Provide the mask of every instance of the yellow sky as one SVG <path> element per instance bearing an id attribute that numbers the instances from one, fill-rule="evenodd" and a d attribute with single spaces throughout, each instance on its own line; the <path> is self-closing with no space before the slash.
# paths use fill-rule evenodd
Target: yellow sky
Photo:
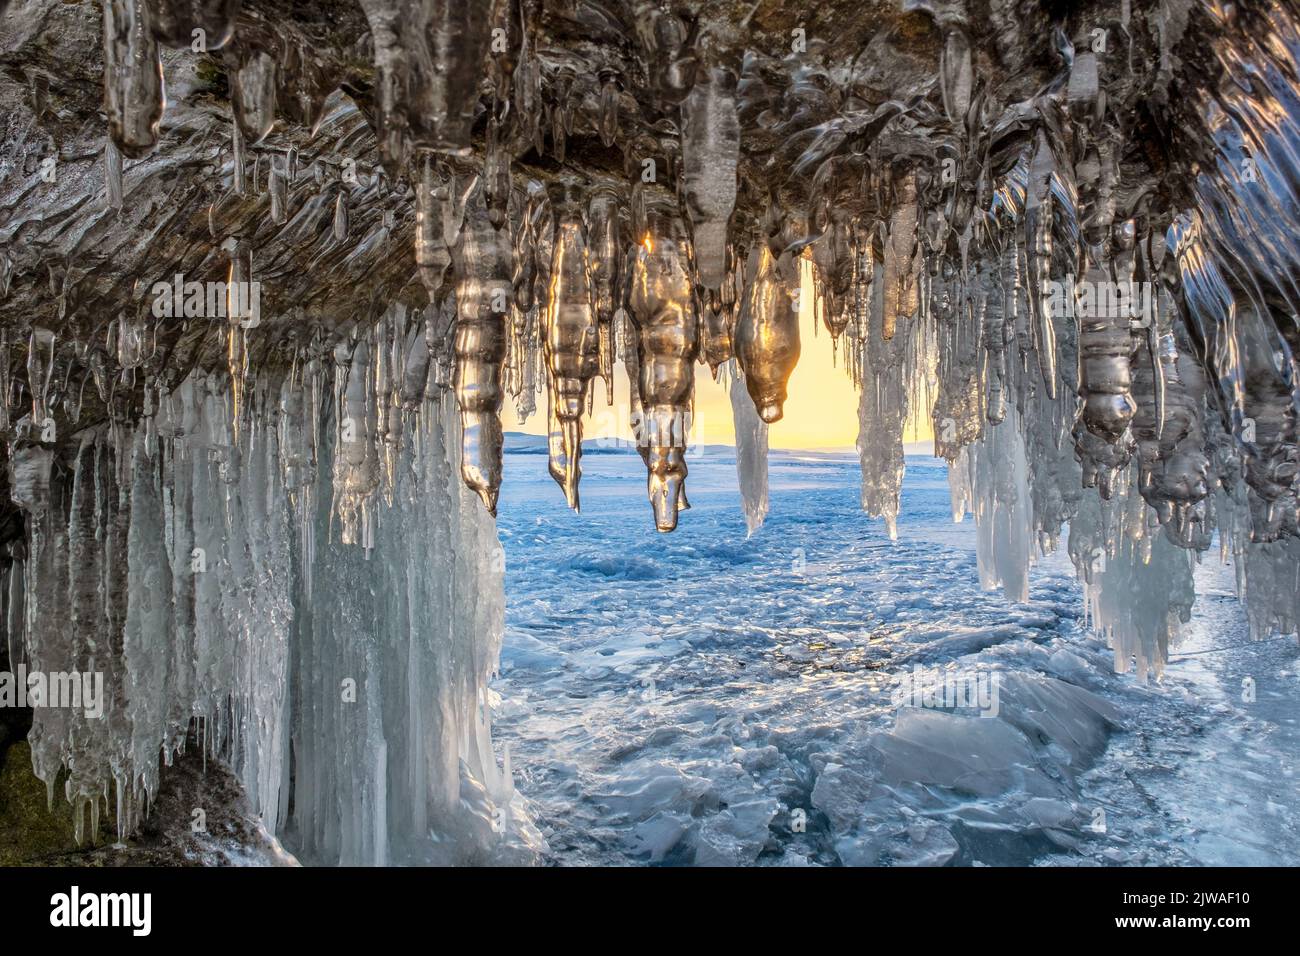
<path id="1" fill-rule="evenodd" d="M 769 427 L 770 448 L 801 449 L 854 448 L 857 435 L 858 394 L 844 368 L 843 345 L 837 357 L 833 353 L 831 337 L 824 327 L 815 328 L 814 295 L 809 264 L 804 263 L 800 301 L 801 355 L 790 381 L 783 419 Z M 734 444 L 731 404 L 726 387 L 713 381 L 706 365 L 697 365 L 695 415 L 690 444 Z M 632 438 L 627 421 L 628 396 L 626 370 L 620 363 L 615 369 L 615 405 L 607 406 L 603 383 L 596 379 L 593 415 L 584 422 L 584 438 L 616 437 L 626 441 Z M 514 416 L 507 410 L 504 414 L 507 429 L 532 434 L 546 434 L 544 399 L 539 397 L 539 410 L 525 425 L 513 424 Z M 911 434 L 904 436 L 908 442 L 930 438 L 928 434 Z"/>

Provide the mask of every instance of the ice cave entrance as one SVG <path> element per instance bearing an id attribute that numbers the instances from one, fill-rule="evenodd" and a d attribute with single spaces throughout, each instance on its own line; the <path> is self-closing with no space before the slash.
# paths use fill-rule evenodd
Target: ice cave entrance
<path id="1" fill-rule="evenodd" d="M 893 864 L 1280 864 L 1295 847 L 1296 797 L 1290 768 L 1300 737 L 1291 701 L 1297 669 L 1294 639 L 1252 645 L 1228 569 L 1211 560 L 1196 569 L 1204 606 L 1193 615 L 1158 687 L 1114 672 L 1113 650 L 1084 624 L 1082 593 L 1068 556 L 1054 554 L 1031 568 L 1026 602 L 980 586 L 977 531 L 971 518 L 954 525 L 944 462 L 909 449 L 897 540 L 860 509 L 857 453 L 772 450 L 770 462 L 771 509 L 762 528 L 748 538 L 732 448 L 704 443 L 690 463 L 690 508 L 673 535 L 658 535 L 645 512 L 643 464 L 628 448 L 585 452 L 582 516 L 572 515 L 545 470 L 539 438 L 509 435 L 498 529 L 506 554 L 506 626 L 499 676 L 491 683 L 497 752 L 508 751 L 516 788 L 554 863 Z M 1000 715 L 897 706 L 901 686 L 951 676 L 998 681 Z M 1241 699 L 1244 679 L 1261 682 L 1252 705 Z"/>

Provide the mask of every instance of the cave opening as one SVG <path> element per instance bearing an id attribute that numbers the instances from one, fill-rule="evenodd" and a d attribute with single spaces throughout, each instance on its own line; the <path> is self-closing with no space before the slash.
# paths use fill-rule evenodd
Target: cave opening
<path id="1" fill-rule="evenodd" d="M 1300 599 L 1300 275 L 1296 4 L 1187 1 L 886 0 L 735 4 L 729 0 L 323 0 L 309 8 L 276 0 L 0 0 L 0 773 L 0 862 L 405 864 L 1042 865 L 1288 863 L 1296 852 L 1294 691 Z"/>

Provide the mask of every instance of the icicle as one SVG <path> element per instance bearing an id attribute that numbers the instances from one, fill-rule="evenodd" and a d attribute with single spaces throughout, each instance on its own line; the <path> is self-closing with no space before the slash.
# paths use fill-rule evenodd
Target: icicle
<path id="1" fill-rule="evenodd" d="M 502 428 L 500 418 L 503 399 L 501 380 L 506 347 L 506 324 L 512 298 L 510 279 L 513 269 L 509 234 L 492 221 L 490 207 L 482 213 L 483 218 L 467 223 L 456 261 L 457 286 L 456 357 L 454 385 L 462 423 L 461 475 L 467 486 L 478 494 L 490 514 L 495 515 L 502 472 Z"/>
<path id="2" fill-rule="evenodd" d="M 245 196 L 247 192 L 246 167 L 247 157 L 244 137 L 238 121 L 233 121 L 232 126 L 232 192 L 237 196 Z"/>
<path id="3" fill-rule="evenodd" d="M 348 240 L 350 222 L 348 204 L 348 195 L 346 189 L 340 189 L 335 200 L 332 224 L 332 234 L 335 240 L 342 242 Z"/>
<path id="4" fill-rule="evenodd" d="M 613 405 L 613 379 L 614 357 L 613 324 L 622 285 L 623 244 L 617 191 L 607 187 L 595 187 L 588 208 L 589 241 L 589 259 L 599 331 L 600 374 L 604 381 L 607 403 Z"/>
<path id="5" fill-rule="evenodd" d="M 544 155 L 542 87 L 542 66 L 537 54 L 537 46 L 542 10 L 542 0 L 520 0 L 520 8 L 523 30 L 519 65 L 514 74 L 514 96 L 512 108 L 525 143 L 530 143 L 539 155 Z"/>
<path id="6" fill-rule="evenodd" d="M 231 423 L 236 446 L 240 445 L 248 370 L 247 330 L 257 324 L 260 294 L 259 287 L 252 279 L 252 250 L 242 244 L 231 242 L 229 246 L 230 261 L 227 280 L 227 364 L 231 385 Z"/>
<path id="7" fill-rule="evenodd" d="M 729 391 L 736 439 L 736 464 L 748 537 L 752 536 L 762 525 L 768 511 L 768 425 L 759 418 L 743 382 L 739 369 L 733 361 L 731 368 L 731 383 Z"/>
<path id="8" fill-rule="evenodd" d="M 0 434 L 7 433 L 11 425 L 10 398 L 12 386 L 10 367 L 11 356 L 10 331 L 6 328 L 0 328 Z"/>
<path id="9" fill-rule="evenodd" d="M 619 312 L 621 329 L 620 336 L 622 346 L 621 353 L 628 377 L 629 399 L 629 428 L 634 437 L 638 453 L 647 467 L 651 461 L 645 422 L 645 410 L 640 395 L 641 382 L 640 359 L 640 334 L 629 311 L 624 310 Z M 629 257 L 628 270 L 630 276 L 635 259 L 641 247 L 636 246 Z"/>
<path id="10" fill-rule="evenodd" d="M 163 77 L 157 44 L 149 27 L 149 18 L 145 0 L 103 0 L 103 20 L 105 107 L 109 120 L 110 136 L 124 156 L 137 160 L 149 154 L 157 144 L 164 103 Z"/>
<path id="11" fill-rule="evenodd" d="M 1289 537 L 1278 541 L 1252 543 L 1246 547 L 1243 555 L 1245 592 L 1243 598 L 1252 639 L 1262 640 L 1274 634 L 1294 634 L 1300 631 L 1300 539 Z"/>
<path id="12" fill-rule="evenodd" d="M 658 531 L 669 532 L 676 528 L 679 510 L 685 509 L 686 449 L 694 387 L 694 366 L 698 345 L 698 324 L 688 266 L 690 248 L 683 222 L 669 203 L 646 199 L 645 234 L 632 262 L 628 303 L 638 335 L 638 393 L 644 412 L 642 427 L 648 451 L 648 492 Z"/>
<path id="13" fill-rule="evenodd" d="M 532 409 L 528 408 L 532 393 L 529 383 L 529 376 L 534 366 L 534 336 L 537 312 L 533 300 L 534 246 L 531 223 L 530 206 L 526 205 L 514 233 L 512 283 L 513 296 L 509 327 L 505 376 L 507 392 L 516 399 L 516 411 L 522 416 L 526 408 L 529 415 Z"/>
<path id="14" fill-rule="evenodd" d="M 1119 482 L 1113 501 L 1098 500 L 1097 495 L 1085 495 L 1078 516 L 1071 522 L 1069 552 L 1084 586 L 1086 609 L 1094 628 L 1108 637 L 1114 649 L 1116 672 L 1124 673 L 1135 662 L 1138 680 L 1144 680 L 1150 672 L 1159 678 L 1170 647 L 1177 639 L 1179 621 L 1187 622 L 1195 599 L 1190 552 L 1170 544 L 1163 534 L 1148 535 L 1148 512 L 1129 482 Z"/>
<path id="15" fill-rule="evenodd" d="M 768 424 L 781 420 L 787 394 L 787 384 L 800 355 L 798 309 L 795 300 L 779 275 L 767 244 L 760 242 L 751 250 L 743 302 L 734 335 L 735 354 L 744 373 L 744 381 L 761 419 Z"/>
<path id="16" fill-rule="evenodd" d="M 268 180 L 268 191 L 270 199 L 270 220 L 277 225 L 284 225 L 288 220 L 288 194 L 286 177 L 276 156 L 272 155 L 270 159 L 271 167 Z"/>
<path id="17" fill-rule="evenodd" d="M 459 184 L 453 176 L 443 176 L 435 170 L 433 157 L 425 156 L 423 162 L 423 172 L 416 189 L 416 239 L 415 256 L 421 277 L 432 303 L 440 298 L 447 268 L 451 263 L 451 250 L 459 240 L 469 198 L 478 185 L 479 179 L 476 175 Z"/>
<path id="18" fill-rule="evenodd" d="M 110 138 L 105 144 L 104 160 L 105 168 L 106 208 L 116 211 L 120 211 L 123 205 L 123 178 L 122 157 L 121 153 Z"/>
<path id="19" fill-rule="evenodd" d="M 1129 330 L 1129 317 L 1104 300 L 1079 303 L 1080 353 L 1079 395 L 1083 400 L 1080 423 L 1074 432 L 1085 464 L 1084 479 L 1086 488 L 1099 484 L 1107 498 L 1115 472 L 1127 462 L 1129 453 L 1129 425 L 1136 410 L 1132 397 L 1130 368 L 1134 342 Z M 1086 289 L 1101 290 L 1109 287 L 1106 272 L 1093 268 L 1085 277 Z"/>
<path id="20" fill-rule="evenodd" d="M 454 369 L 454 343 L 457 306 L 454 288 L 436 308 L 431 306 L 425 310 L 425 324 L 426 340 L 432 366 L 431 380 L 441 388 L 450 389 L 453 383 Z"/>
<path id="21" fill-rule="evenodd" d="M 51 787 L 61 777 L 82 839 L 96 834 L 96 802 L 114 789 L 119 839 L 134 831 L 158 790 L 159 764 L 184 746 L 191 717 L 199 717 L 202 754 L 223 754 L 270 831 L 291 832 L 300 859 L 328 863 L 453 862 L 490 859 L 505 842 L 459 800 L 460 786 L 489 786 L 493 799 L 509 803 L 509 786 L 496 766 L 480 697 L 500 648 L 503 599 L 494 528 L 455 474 L 455 408 L 444 400 L 417 417 L 418 434 L 404 438 L 391 506 L 370 500 L 365 479 L 382 376 L 392 392 L 394 365 L 366 342 L 339 352 L 339 435 L 323 444 L 321 470 L 313 475 L 320 372 L 314 361 L 296 365 L 282 388 L 279 428 L 232 458 L 225 384 L 193 375 L 158 403 L 159 430 L 177 443 L 177 455 L 151 455 L 145 429 L 89 428 L 56 472 L 51 449 L 23 443 L 10 455 L 14 499 L 28 513 L 26 555 L 9 578 L 8 634 L 18 621 L 28 666 L 53 673 L 88 669 L 104 677 L 103 713 L 97 720 L 71 708 L 37 708 L 29 737 L 35 770 Z M 338 547 L 317 548 L 336 509 L 303 507 L 318 482 L 360 515 L 341 515 L 377 559 Z M 403 325 L 400 307 L 390 312 L 376 333 L 399 353 L 391 334 Z M 379 719 L 390 702 L 404 717 L 397 723 Z M 359 433 L 348 431 L 348 412 L 362 411 Z M 291 747 L 294 788 L 292 820 L 288 795 Z M 347 460 L 357 438 L 365 449 L 357 461 Z M 385 523 L 382 537 L 372 533 L 381 512 Z"/>
<path id="22" fill-rule="evenodd" d="M 147 311 L 139 310 L 119 315 L 113 326 L 114 343 L 116 347 L 114 357 L 121 368 L 130 370 L 138 368 L 151 356 L 152 352 L 147 352 L 149 337 L 146 321 Z"/>
<path id="23" fill-rule="evenodd" d="M 868 515 L 884 517 L 891 540 L 896 538 L 901 488 L 904 472 L 903 437 L 914 395 L 923 397 L 925 392 L 919 381 L 923 364 L 917 353 L 926 343 L 919 323 L 906 323 L 891 340 L 885 340 L 883 333 L 886 292 L 883 265 L 877 263 L 867 320 L 863 323 L 861 340 L 857 345 L 860 355 L 859 433 L 857 440 L 861 472 L 861 505 Z M 950 423 L 940 423 L 943 434 L 949 431 Z"/>
<path id="24" fill-rule="evenodd" d="M 371 344 L 363 337 L 350 351 L 345 341 L 335 348 L 336 452 L 334 462 L 334 493 L 333 512 L 338 516 L 341 526 L 340 541 L 346 545 L 360 545 L 368 550 L 372 546 L 371 529 L 371 500 L 380 483 L 380 468 L 374 436 L 376 426 L 372 384 Z"/>
<path id="25" fill-rule="evenodd" d="M 571 68 L 561 67 L 551 78 L 551 88 L 556 101 L 550 105 L 549 112 L 551 123 L 551 154 L 558 164 L 565 164 L 568 137 L 571 132 L 571 107 L 567 100 L 573 79 Z"/>
<path id="26" fill-rule="evenodd" d="M 510 158 L 503 141 L 503 133 L 497 120 L 493 119 L 488 124 L 485 152 L 483 178 L 484 194 L 490 222 L 494 228 L 500 229 L 508 223 L 508 209 L 511 191 Z"/>
<path id="27" fill-rule="evenodd" d="M 918 208 L 916 173 L 910 169 L 896 180 L 895 208 L 890 220 L 888 236 L 885 244 L 884 273 L 885 294 L 883 320 L 883 337 L 886 342 L 894 337 L 898 318 L 906 319 L 915 315 L 919 306 L 919 293 L 916 270 L 919 206 Z"/>
<path id="28" fill-rule="evenodd" d="M 1051 193 L 1051 182 L 1055 160 L 1045 133 L 1041 128 L 1037 132 L 1036 147 L 1030 164 L 1025 203 L 1025 237 L 1030 310 L 1033 317 L 1040 373 L 1049 398 L 1055 398 L 1057 389 L 1056 355 L 1057 347 L 1051 296 L 1049 286 L 1052 255 L 1053 205 Z"/>
<path id="29" fill-rule="evenodd" d="M 719 290 L 726 274 L 727 231 L 737 195 L 736 171 L 740 144 L 740 125 L 736 110 L 736 76 L 727 69 L 714 66 L 701 80 L 682 104 L 683 124 L 681 135 L 683 178 L 687 208 L 692 222 L 696 265 L 700 284 L 710 290 Z"/>
<path id="30" fill-rule="evenodd" d="M 493 4 L 461 4 L 435 0 L 362 0 L 361 6 L 369 22 L 374 43 L 378 140 L 385 165 L 395 170 L 405 161 L 409 147 L 463 155 L 470 150 L 470 135 L 479 98 L 478 89 L 492 28 Z"/>
<path id="31" fill-rule="evenodd" d="M 314 483 L 316 476 L 315 436 L 308 420 L 309 403 L 312 399 L 310 382 L 314 370 L 311 363 L 301 367 L 295 358 L 295 365 L 281 387 L 277 431 L 279 458 L 283 482 L 286 488 L 293 491 Z"/>
<path id="32" fill-rule="evenodd" d="M 423 407 L 429 383 L 429 370 L 431 358 L 421 314 L 418 310 L 413 314 L 405 345 L 400 398 L 402 407 L 408 412 L 417 412 Z"/>
<path id="33" fill-rule="evenodd" d="M 1002 296 L 999 290 L 993 287 L 990 276 L 982 268 L 978 279 L 979 289 L 977 293 L 978 314 L 983 331 L 984 347 L 987 357 L 986 383 L 987 387 L 986 416 L 989 423 L 996 425 L 1005 420 L 1007 409 L 1006 393 L 1007 387 L 1007 370 L 1006 349 L 1010 330 L 1005 319 Z"/>
<path id="34" fill-rule="evenodd" d="M 1029 567 L 1033 556 L 1034 518 L 1029 487 L 1029 465 L 1017 410 L 1012 404 L 1002 424 L 986 430 L 982 441 L 967 448 L 972 478 L 973 505 L 977 527 L 977 558 L 981 586 L 986 589 L 1001 588 L 1008 602 L 1026 602 L 1029 597 Z"/>
<path id="35" fill-rule="evenodd" d="M 37 327 L 33 329 L 29 338 L 27 361 L 28 387 L 32 402 L 31 419 L 35 436 L 39 439 L 51 418 L 51 410 L 48 402 L 55 361 L 55 335 L 52 330 Z M 53 437 L 40 439 L 49 442 Z"/>
<path id="36" fill-rule="evenodd" d="M 402 368 L 402 356 L 399 335 L 405 323 L 405 307 L 393 305 L 380 316 L 372 331 L 373 345 L 373 403 L 380 461 L 380 489 L 384 503 L 391 507 L 397 482 L 397 461 L 403 430 L 398 377 Z"/>
<path id="37" fill-rule="evenodd" d="M 632 5 L 633 19 L 644 59 L 650 68 L 650 79 L 656 93 L 667 102 L 679 103 L 691 92 L 697 72 L 697 58 L 693 48 L 694 32 L 677 14 L 660 6 L 656 0 L 634 0 Z"/>
<path id="38" fill-rule="evenodd" d="M 235 118 L 246 141 L 251 145 L 258 145 L 270 132 L 275 122 L 277 81 L 277 65 L 270 53 L 262 50 L 240 51 L 240 60 L 233 73 L 231 85 L 231 97 Z"/>
<path id="39" fill-rule="evenodd" d="M 549 301 L 555 240 L 555 216 L 545 188 L 538 184 L 530 199 L 531 216 L 530 231 L 532 236 L 533 288 L 531 299 L 539 310 L 539 329 L 544 339 L 547 305 Z"/>
<path id="40" fill-rule="evenodd" d="M 1297 533 L 1296 481 L 1300 468 L 1300 414 L 1294 389 L 1297 375 L 1294 363 L 1285 350 L 1278 347 L 1279 340 L 1266 315 L 1252 302 L 1246 302 L 1238 309 L 1237 330 L 1247 386 L 1239 436 L 1242 443 L 1246 482 L 1251 492 L 1253 538 L 1260 542 L 1275 540 L 1284 533 Z"/>
<path id="41" fill-rule="evenodd" d="M 734 300 L 730 306 L 725 305 L 721 293 L 710 290 L 707 296 L 707 303 L 702 315 L 702 320 L 700 329 L 701 357 L 708 365 L 715 378 L 723 364 L 733 358 L 733 330 Z M 732 278 L 730 272 L 724 281 L 724 285 L 729 284 Z"/>
<path id="42" fill-rule="evenodd" d="M 601 85 L 599 121 L 598 125 L 601 142 L 606 147 L 612 147 L 620 135 L 620 120 L 621 90 L 617 70 L 603 69 L 597 74 Z"/>
<path id="43" fill-rule="evenodd" d="M 852 315 L 851 306 L 856 266 L 852 224 L 847 214 L 839 210 L 832 210 L 823 235 L 812 247 L 813 260 L 816 266 L 817 282 L 823 307 L 822 319 L 833 340 L 838 340 L 848 326 Z"/>
<path id="44" fill-rule="evenodd" d="M 950 123 L 958 130 L 964 129 L 973 90 L 972 59 L 969 39 L 962 28 L 954 26 L 946 30 L 944 46 L 940 58 L 940 71 L 943 106 Z"/>
<path id="45" fill-rule="evenodd" d="M 859 224 L 854 229 L 855 240 L 853 290 L 854 298 L 851 325 L 853 337 L 858 340 L 863 337 L 869 320 L 876 266 L 872 230 L 864 224 Z"/>
<path id="46" fill-rule="evenodd" d="M 581 474 L 580 464 L 583 414 L 591 381 L 599 372 L 599 332 L 586 239 L 582 222 L 576 210 L 568 209 L 561 213 L 556 231 L 545 313 L 545 345 L 553 412 L 562 437 L 563 454 L 561 459 L 551 458 L 551 474 L 564 490 L 569 506 L 577 510 L 579 506 L 578 485 Z"/>
<path id="47" fill-rule="evenodd" d="M 23 443 L 12 449 L 9 472 L 9 489 L 11 501 L 33 518 L 38 518 L 47 513 L 50 501 L 50 482 L 53 453 L 52 449 L 35 444 Z"/>
<path id="48" fill-rule="evenodd" d="M 430 157 L 425 157 L 423 165 L 423 173 L 416 187 L 415 259 L 431 302 L 436 301 L 442 287 L 447 268 L 451 262 L 451 256 L 445 240 L 442 219 L 445 203 L 450 193 L 451 186 L 436 179 L 433 162 Z"/>

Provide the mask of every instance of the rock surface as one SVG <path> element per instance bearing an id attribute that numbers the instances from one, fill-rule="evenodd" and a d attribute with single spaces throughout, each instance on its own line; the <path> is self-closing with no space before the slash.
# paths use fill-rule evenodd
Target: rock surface
<path id="1" fill-rule="evenodd" d="M 297 864 L 250 809 L 239 783 L 221 763 L 204 761 L 193 751 L 181 756 L 161 773 L 161 785 L 151 812 L 137 833 L 121 843 L 116 841 L 115 825 L 110 811 L 101 814 L 97 836 L 80 846 L 75 841 L 72 806 L 58 793 L 49 805 L 45 785 L 33 775 L 28 744 L 20 741 L 0 752 L 0 866 L 280 866 Z"/>

